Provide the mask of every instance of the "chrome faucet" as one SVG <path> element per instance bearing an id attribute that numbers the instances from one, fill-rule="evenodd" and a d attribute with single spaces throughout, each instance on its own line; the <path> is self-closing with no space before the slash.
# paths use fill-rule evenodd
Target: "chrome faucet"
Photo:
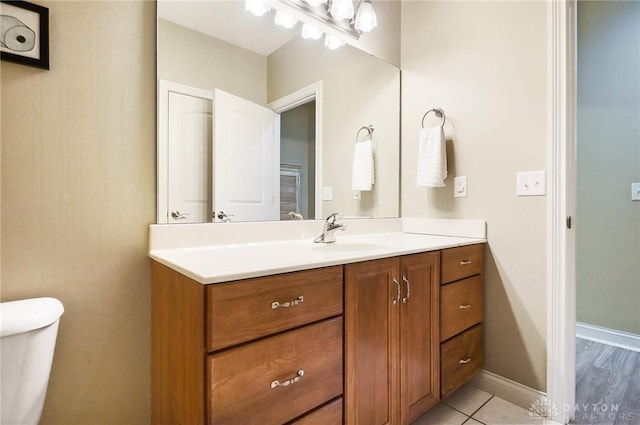
<path id="1" fill-rule="evenodd" d="M 322 233 L 314 239 L 314 243 L 331 243 L 335 242 L 335 233 L 339 230 L 343 231 L 347 229 L 345 224 L 337 223 L 337 219 L 341 216 L 341 213 L 334 213 L 328 216 L 323 225 Z"/>

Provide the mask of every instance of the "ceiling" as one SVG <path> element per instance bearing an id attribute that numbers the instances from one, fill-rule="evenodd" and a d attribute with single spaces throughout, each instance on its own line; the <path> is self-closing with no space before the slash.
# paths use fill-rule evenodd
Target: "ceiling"
<path id="1" fill-rule="evenodd" d="M 158 0 L 158 17 L 225 41 L 262 55 L 267 56 L 288 42 L 299 34 L 299 25 L 290 30 L 277 26 L 273 22 L 274 11 L 272 11 L 259 18 L 244 10 L 244 0 L 213 0 L 207 1 L 199 0 Z"/>

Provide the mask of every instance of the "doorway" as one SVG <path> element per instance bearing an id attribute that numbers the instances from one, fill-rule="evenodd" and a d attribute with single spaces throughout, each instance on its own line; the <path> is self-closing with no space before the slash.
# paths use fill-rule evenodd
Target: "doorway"
<path id="1" fill-rule="evenodd" d="M 633 200 L 632 184 L 640 181 L 640 2 L 578 1 L 577 6 L 577 44 L 576 163 L 577 177 L 575 190 L 577 203 L 576 250 L 576 400 L 574 424 L 604 423 L 633 424 L 640 420 L 640 292 L 640 202 Z"/>
<path id="2" fill-rule="evenodd" d="M 315 166 L 316 162 L 315 153 L 315 107 L 315 99 L 283 112 L 280 117 L 280 220 L 301 219 L 315 219 L 315 195 Z"/>

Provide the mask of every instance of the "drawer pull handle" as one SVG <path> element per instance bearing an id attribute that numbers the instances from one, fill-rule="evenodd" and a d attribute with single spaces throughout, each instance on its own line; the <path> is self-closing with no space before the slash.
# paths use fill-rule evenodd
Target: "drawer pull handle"
<path id="1" fill-rule="evenodd" d="M 406 283 L 407 289 L 406 296 L 402 298 L 402 303 L 406 304 L 411 295 L 410 283 L 406 276 L 404 274 L 402 278 L 405 283 Z"/>
<path id="2" fill-rule="evenodd" d="M 471 308 L 471 305 L 469 304 L 461 304 L 460 306 L 459 304 L 459 309 L 467 309 Z"/>
<path id="3" fill-rule="evenodd" d="M 459 263 L 460 266 L 464 266 L 472 264 L 472 260 L 468 259 L 464 259 L 466 260 L 461 260 Z"/>
<path id="4" fill-rule="evenodd" d="M 395 277 L 393 277 L 393 282 L 395 283 L 396 287 L 396 298 L 393 299 L 392 302 L 393 305 L 396 305 L 401 296 L 401 291 L 400 284 L 397 278 Z"/>
<path id="5" fill-rule="evenodd" d="M 283 308 L 287 308 L 295 306 L 303 302 L 304 300 L 304 296 L 300 296 L 295 299 L 296 300 L 289 301 L 282 303 L 275 301 L 271 303 L 271 307 L 272 309 Z"/>
<path id="6" fill-rule="evenodd" d="M 279 387 L 288 386 L 298 382 L 304 375 L 304 370 L 300 369 L 294 377 L 281 382 L 277 380 L 272 381 L 269 388 L 273 389 Z"/>
<path id="7" fill-rule="evenodd" d="M 459 360 L 459 364 L 466 364 L 470 363 L 472 359 L 470 358 L 472 357 L 466 357 L 468 358 Z"/>

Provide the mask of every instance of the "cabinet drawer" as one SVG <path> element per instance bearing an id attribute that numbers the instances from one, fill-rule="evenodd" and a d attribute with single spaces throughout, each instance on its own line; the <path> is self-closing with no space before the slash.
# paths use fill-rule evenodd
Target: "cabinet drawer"
<path id="1" fill-rule="evenodd" d="M 478 275 L 460 281 L 441 286 L 440 333 L 440 340 L 444 341 L 472 326 L 481 322 L 483 317 L 483 280 L 482 275 Z"/>
<path id="2" fill-rule="evenodd" d="M 483 334 L 481 323 L 441 345 L 441 395 L 443 399 L 448 396 L 453 392 L 467 382 L 482 368 L 483 362 Z"/>
<path id="3" fill-rule="evenodd" d="M 455 281 L 467 277 L 482 273 L 484 262 L 484 244 L 471 245 L 447 249 L 442 251 L 442 278 L 441 283 L 443 284 Z"/>
<path id="4" fill-rule="evenodd" d="M 207 360 L 209 393 L 209 425 L 244 425 L 283 424 L 342 394 L 343 380 L 342 355 L 342 318 L 338 317 L 208 356 Z"/>
<path id="5" fill-rule="evenodd" d="M 342 266 L 290 273 L 223 284 L 209 285 L 207 289 L 207 313 L 208 350 L 212 351 L 244 342 L 333 316 L 341 314 L 343 307 L 342 282 Z"/>
<path id="6" fill-rule="evenodd" d="M 317 410 L 297 420 L 290 423 L 289 425 L 343 425 L 343 402 L 341 398 L 331 402 Z"/>

